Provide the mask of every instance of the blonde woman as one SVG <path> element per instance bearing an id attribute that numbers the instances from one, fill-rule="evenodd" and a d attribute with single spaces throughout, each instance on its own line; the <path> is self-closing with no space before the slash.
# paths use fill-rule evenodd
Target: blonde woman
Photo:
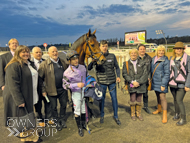
<path id="1" fill-rule="evenodd" d="M 5 78 L 5 88 L 3 93 L 4 101 L 4 108 L 5 126 L 8 126 L 8 117 L 17 117 L 18 109 L 19 111 L 19 116 L 23 116 L 27 114 L 26 113 L 23 107 L 26 107 L 26 109 L 29 113 L 33 112 L 33 105 L 37 103 L 38 99 L 37 88 L 38 77 L 38 73 L 32 65 L 28 60 L 30 55 L 30 51 L 28 47 L 23 45 L 19 45 L 21 46 L 18 46 L 13 57 L 10 62 L 9 62 L 5 68 L 5 73 L 6 71 Z M 36 133 L 24 139 L 21 139 L 21 141 L 27 141 L 38 142 L 42 141 L 39 137 L 37 133 L 38 132 L 34 132 Z M 24 135 L 28 133 L 29 130 L 25 132 L 23 132 L 19 135 Z"/>
<path id="2" fill-rule="evenodd" d="M 136 116 L 141 122 L 142 121 L 144 120 L 142 114 L 141 116 L 142 101 L 142 97 L 143 93 L 146 93 L 146 84 L 148 79 L 148 75 L 147 66 L 145 62 L 141 62 L 138 58 L 138 51 L 137 49 L 133 49 L 129 51 L 130 58 L 127 63 L 125 62 L 124 61 L 122 74 L 124 79 L 128 82 L 128 90 L 130 94 L 130 99 L 129 103 L 131 108 L 131 119 L 135 121 L 136 120 Z M 126 65 L 126 64 L 128 64 L 128 71 Z M 135 114 L 136 112 L 136 115 Z"/>
<path id="3" fill-rule="evenodd" d="M 171 57 L 170 64 L 170 81 L 169 83 L 170 89 L 174 99 L 175 115 L 173 118 L 174 121 L 179 121 L 175 124 L 179 126 L 186 124 L 186 116 L 185 107 L 183 101 L 185 95 L 188 90 L 189 92 L 190 86 L 190 73 L 189 75 L 190 67 L 190 56 L 189 56 L 185 53 L 184 52 L 184 46 L 182 42 L 177 42 L 175 45 L 174 49 L 173 47 L 173 56 Z M 180 117 L 180 113 L 181 115 L 181 120 Z"/>
<path id="4" fill-rule="evenodd" d="M 153 71 L 154 73 L 152 80 L 152 90 L 154 90 L 156 94 L 157 98 L 158 105 L 158 109 L 157 110 L 153 112 L 153 114 L 157 114 L 161 112 L 163 107 L 163 116 L 162 123 L 167 123 L 167 106 L 166 93 L 168 93 L 168 85 L 170 72 L 169 65 L 169 61 L 167 56 L 166 55 L 166 50 L 164 46 L 162 45 L 161 45 L 157 47 L 155 54 L 157 56 L 153 57 L 151 64 L 151 72 L 153 75 Z"/>

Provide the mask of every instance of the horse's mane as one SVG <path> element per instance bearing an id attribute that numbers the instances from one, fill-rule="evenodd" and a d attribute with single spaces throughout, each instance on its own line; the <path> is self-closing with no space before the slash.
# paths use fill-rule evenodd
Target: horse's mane
<path id="1" fill-rule="evenodd" d="M 86 40 L 86 37 L 85 37 L 87 35 L 85 34 L 80 37 L 73 43 L 71 48 L 69 49 L 73 50 L 77 50 L 76 49 L 80 44 L 81 46 L 81 43 L 85 40 Z M 84 40 L 84 36 L 85 38 Z"/>

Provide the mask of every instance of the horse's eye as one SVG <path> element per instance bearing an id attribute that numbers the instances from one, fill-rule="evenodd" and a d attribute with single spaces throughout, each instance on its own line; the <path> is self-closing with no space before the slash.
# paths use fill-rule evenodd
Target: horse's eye
<path id="1" fill-rule="evenodd" d="M 90 46 L 94 48 L 94 44 L 90 44 L 92 45 Z"/>

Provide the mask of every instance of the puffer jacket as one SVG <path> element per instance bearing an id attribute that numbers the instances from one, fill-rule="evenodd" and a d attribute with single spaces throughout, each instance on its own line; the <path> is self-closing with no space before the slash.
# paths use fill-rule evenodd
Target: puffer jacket
<path id="1" fill-rule="evenodd" d="M 164 93 L 167 93 L 168 91 L 168 84 L 170 77 L 170 63 L 168 59 L 168 57 L 164 56 L 157 60 L 155 64 L 154 65 L 155 57 L 157 56 L 153 57 L 151 64 L 151 74 L 153 74 L 154 70 L 158 64 L 159 64 L 159 65 L 156 70 L 153 76 L 152 83 L 152 90 Z M 166 88 L 165 89 L 164 91 L 161 91 L 161 86 Z"/>

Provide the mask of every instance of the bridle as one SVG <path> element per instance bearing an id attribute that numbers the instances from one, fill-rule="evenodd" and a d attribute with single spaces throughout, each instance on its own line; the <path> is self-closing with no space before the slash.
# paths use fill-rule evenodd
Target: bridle
<path id="1" fill-rule="evenodd" d="M 86 44 L 90 52 L 89 58 L 90 56 L 91 58 L 100 62 L 102 61 L 99 61 L 100 57 L 103 56 L 103 52 L 97 52 L 93 53 L 92 51 L 92 47 L 91 44 L 90 46 L 88 42 L 90 38 L 86 38 Z M 100 53 L 102 54 L 98 57 L 95 55 L 97 54 Z M 87 49 L 87 47 L 85 50 L 85 54 Z M 86 35 L 86 37 L 87 37 L 87 36 Z"/>

